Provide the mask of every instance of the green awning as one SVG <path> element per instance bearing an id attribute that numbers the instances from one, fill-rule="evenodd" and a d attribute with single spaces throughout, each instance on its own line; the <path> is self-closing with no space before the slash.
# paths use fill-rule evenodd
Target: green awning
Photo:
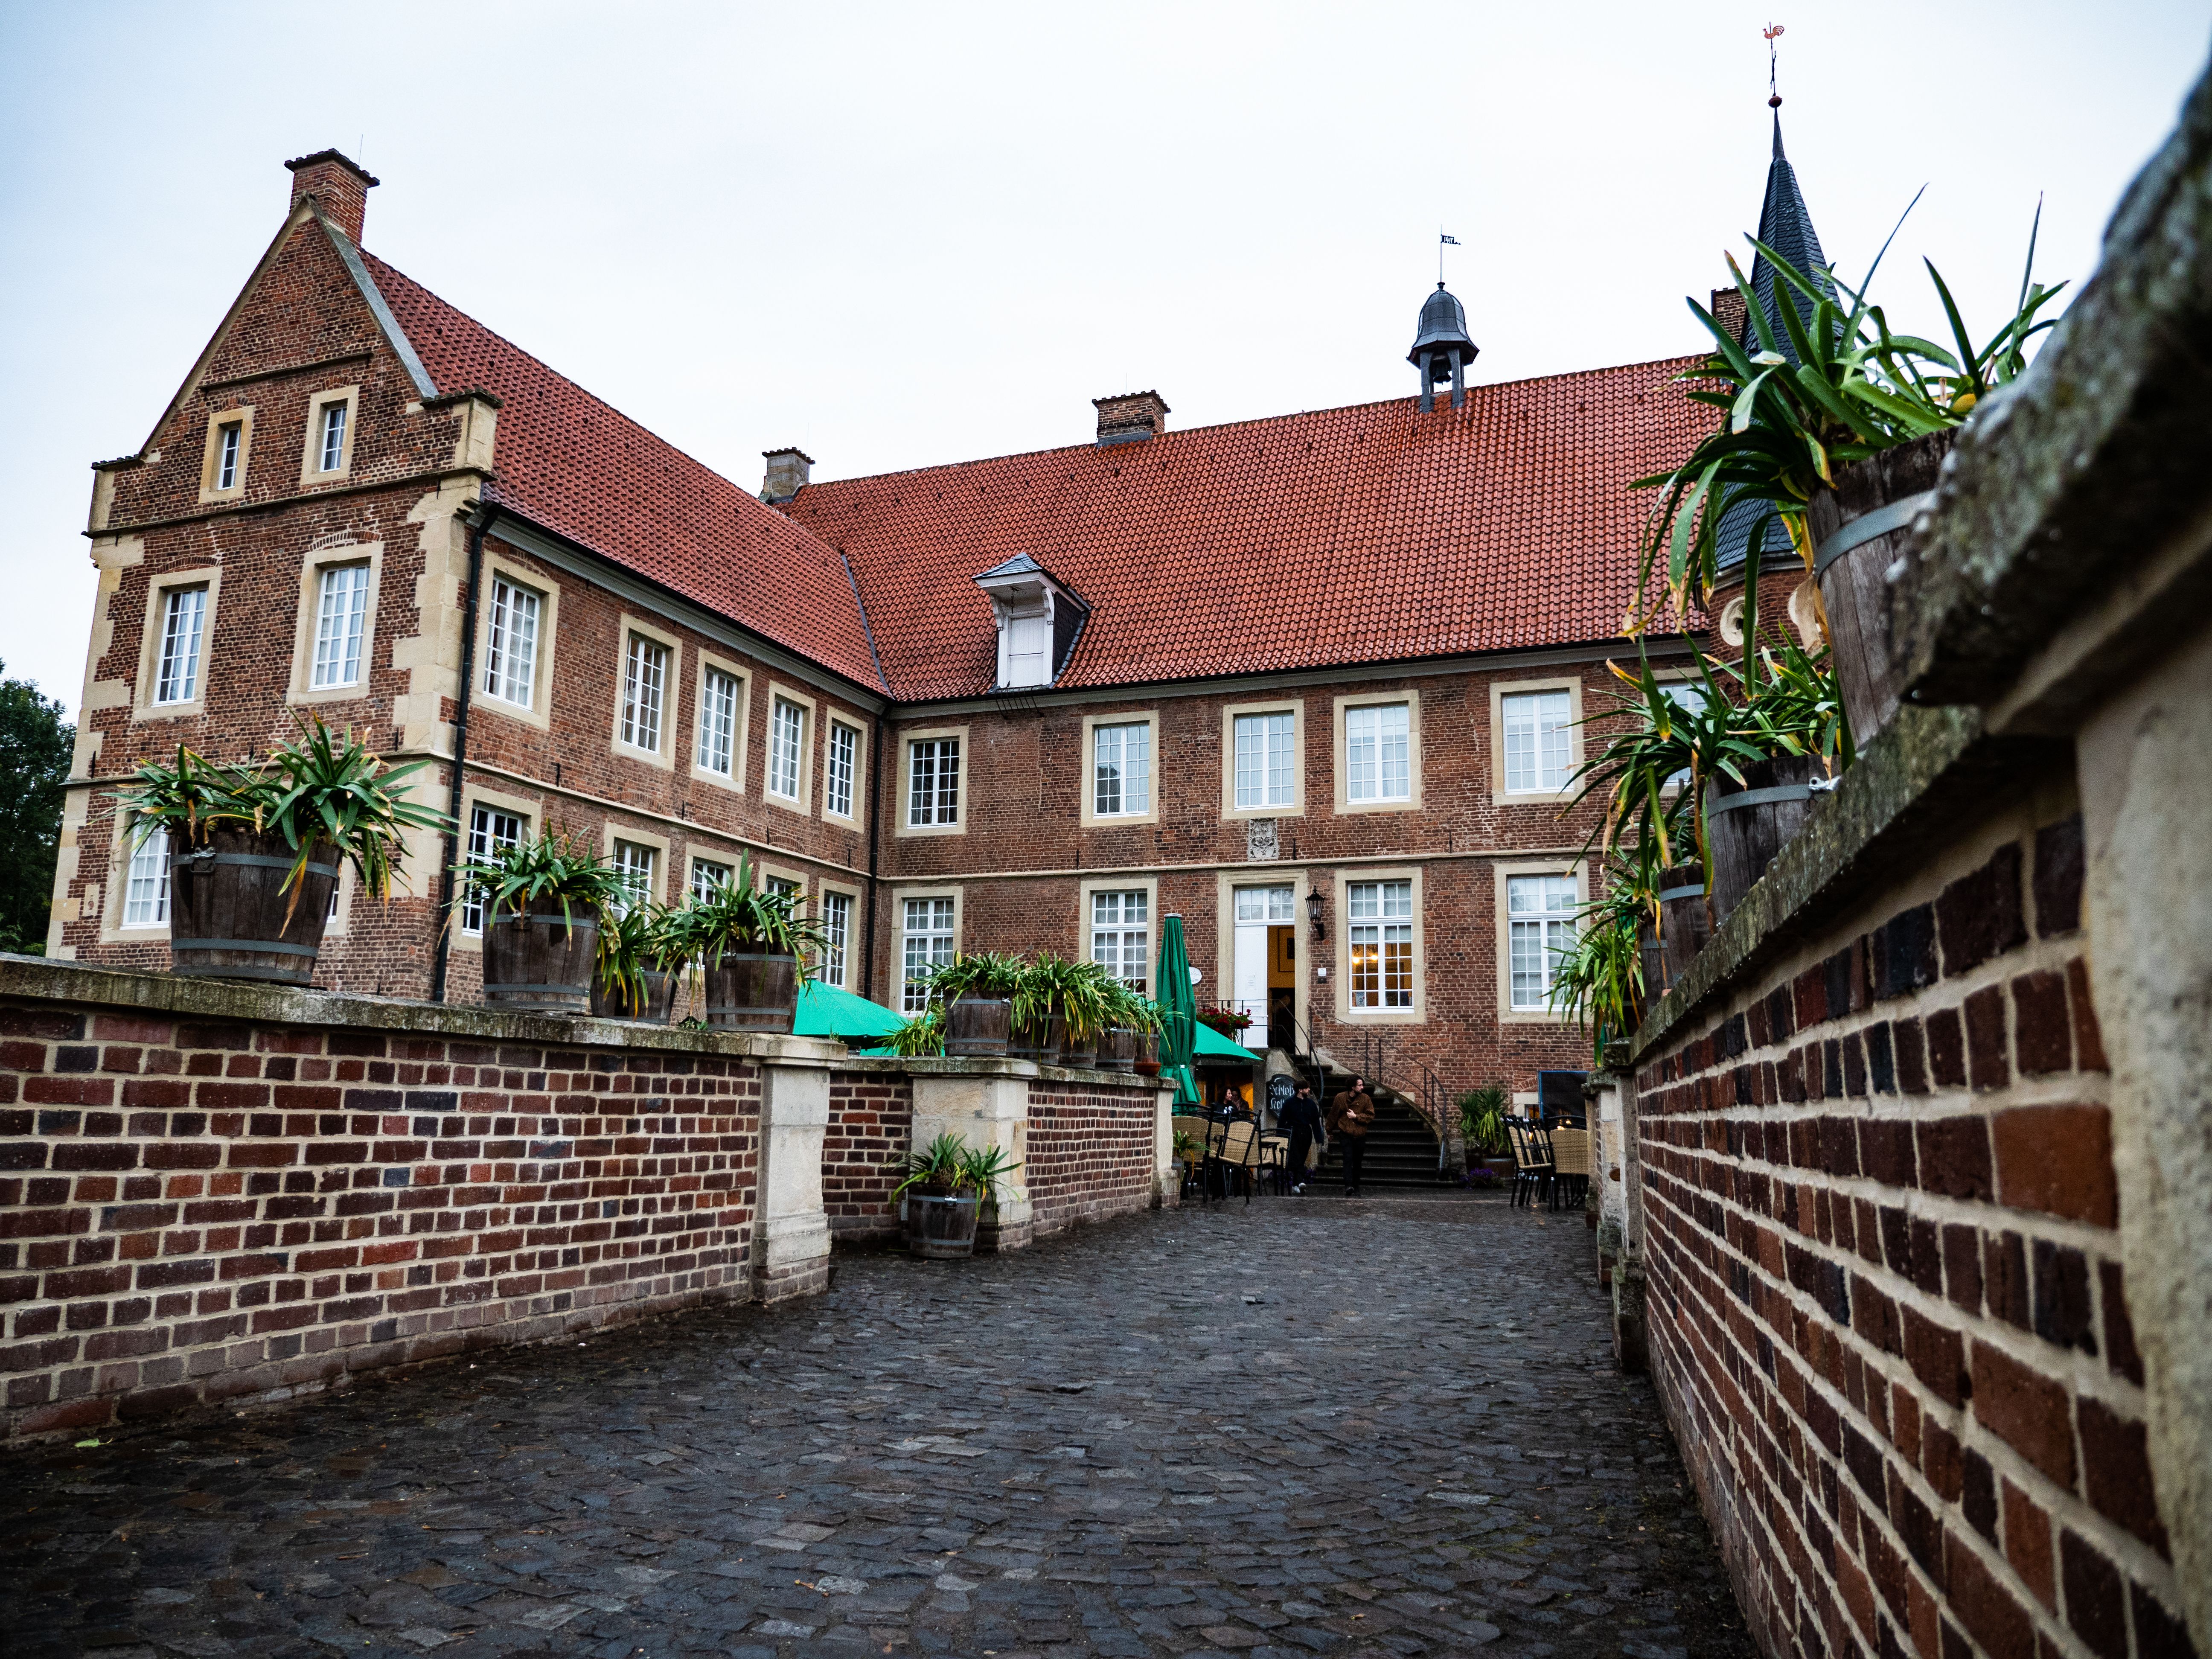
<path id="1" fill-rule="evenodd" d="M 1215 1058 L 1235 1059 L 1248 1063 L 1258 1063 L 1262 1057 L 1249 1048 L 1222 1034 L 1201 1022 L 1194 1023 L 1193 1049 L 1194 1058 Z"/>
<path id="2" fill-rule="evenodd" d="M 793 1028 L 794 1035 L 855 1039 L 878 1038 L 888 1036 L 905 1024 L 904 1017 L 869 1000 L 811 980 L 801 987 Z"/>

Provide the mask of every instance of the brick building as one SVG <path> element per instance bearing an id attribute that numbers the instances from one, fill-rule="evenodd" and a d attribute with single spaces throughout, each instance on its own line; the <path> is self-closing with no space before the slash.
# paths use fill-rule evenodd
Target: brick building
<path id="1" fill-rule="evenodd" d="M 1382 1054 L 1383 1074 L 1533 1088 L 1539 1067 L 1582 1065 L 1586 1042 L 1544 1007 L 1546 953 L 1589 887 L 1586 814 L 1561 811 L 1615 654 L 1645 501 L 1625 485 L 1682 454 L 1704 416 L 1673 382 L 1686 358 L 1467 388 L 1464 316 L 1441 287 L 1421 313 L 1419 397 L 1176 432 L 1156 393 L 1098 399 L 1095 443 L 882 477 L 817 483 L 799 451 L 773 452 L 758 496 L 711 471 L 362 249 L 367 173 L 327 151 L 295 162 L 283 223 L 142 450 L 97 466 L 88 532 L 100 581 L 49 949 L 58 957 L 150 967 L 167 960 L 166 873 L 158 842 L 133 855 L 111 790 L 141 762 L 187 745 L 228 760 L 258 755 L 309 712 L 367 733 L 458 805 L 458 836 L 411 848 L 412 893 L 376 907 L 342 882 L 319 977 L 338 989 L 468 1002 L 480 994 L 476 917 L 440 926 L 441 873 L 461 851 L 553 824 L 591 836 L 663 899 L 729 875 L 741 858 L 800 890 L 832 931 L 831 980 L 896 1006 L 911 969 L 963 948 L 1058 948 L 1150 978 L 1164 915 L 1182 914 L 1203 1000 L 1237 1000 L 1275 1043 Z"/>

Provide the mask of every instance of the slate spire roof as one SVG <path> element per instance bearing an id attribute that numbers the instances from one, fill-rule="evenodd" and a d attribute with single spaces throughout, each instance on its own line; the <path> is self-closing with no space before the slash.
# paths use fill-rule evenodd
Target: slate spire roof
<path id="1" fill-rule="evenodd" d="M 1832 285 L 1826 273 L 1826 260 L 1782 140 L 1778 109 L 1774 115 L 1771 155 L 1757 237 L 1832 296 Z M 1748 281 L 1782 354 L 1794 365 L 1799 359 L 1789 342 L 1778 307 L 1785 298 L 1796 304 L 1800 319 L 1809 325 L 1812 303 L 1783 283 L 1765 254 L 1755 256 Z M 1747 502 L 1725 514 L 1717 533 L 1718 567 L 1725 571 L 1743 564 L 1753 526 L 1765 509 Z M 1771 522 L 1762 548 L 1762 567 L 1771 554 L 1792 555 L 1789 536 L 1778 522 Z M 1747 315 L 1740 337 L 1747 348 L 1757 349 L 1757 335 Z"/>

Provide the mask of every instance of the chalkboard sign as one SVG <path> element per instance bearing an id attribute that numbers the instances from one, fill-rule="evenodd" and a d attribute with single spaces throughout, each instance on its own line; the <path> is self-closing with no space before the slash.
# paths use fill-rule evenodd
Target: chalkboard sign
<path id="1" fill-rule="evenodd" d="M 1295 1096 L 1297 1085 L 1297 1079 L 1286 1073 L 1279 1073 L 1268 1079 L 1267 1085 L 1267 1103 L 1271 1118 L 1276 1116 Z"/>

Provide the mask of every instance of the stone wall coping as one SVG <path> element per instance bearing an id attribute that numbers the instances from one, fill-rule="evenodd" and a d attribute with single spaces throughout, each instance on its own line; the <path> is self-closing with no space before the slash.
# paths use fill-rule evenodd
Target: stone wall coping
<path id="1" fill-rule="evenodd" d="M 1157 1080 L 1140 1078 L 1133 1073 L 1050 1066 L 1011 1057 L 980 1056 L 895 1056 L 850 1054 L 839 1060 L 835 1069 L 842 1072 L 872 1072 L 914 1077 L 949 1076 L 994 1076 L 1110 1085 L 1146 1092 L 1156 1091 L 1162 1086 Z"/>

